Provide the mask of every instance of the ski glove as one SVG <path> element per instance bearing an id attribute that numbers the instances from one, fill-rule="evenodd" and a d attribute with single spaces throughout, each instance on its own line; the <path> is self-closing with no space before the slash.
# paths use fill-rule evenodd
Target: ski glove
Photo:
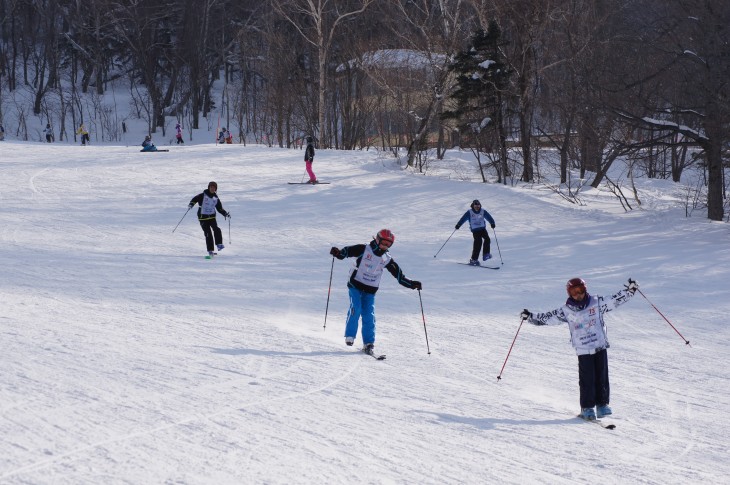
<path id="1" fill-rule="evenodd" d="M 527 309 L 524 309 L 521 313 L 520 316 L 522 320 L 526 320 L 533 317 L 532 313 Z"/>
<path id="2" fill-rule="evenodd" d="M 192 209 L 194 206 L 193 202 L 192 204 L 191 202 L 188 206 L 189 209 Z"/>
<path id="3" fill-rule="evenodd" d="M 492 227 L 490 228 L 494 229 L 496 225 L 493 223 L 489 225 Z"/>
<path id="4" fill-rule="evenodd" d="M 629 284 L 625 285 L 625 289 L 629 291 L 633 294 L 634 293 L 638 290 L 639 286 L 637 282 L 629 278 L 628 283 Z"/>
<path id="5" fill-rule="evenodd" d="M 455 224 L 455 228 L 456 230 L 460 229 L 460 225 L 458 223 L 456 226 Z"/>
<path id="6" fill-rule="evenodd" d="M 230 212 L 226 212 L 224 215 L 224 218 L 231 218 L 231 214 Z"/>
<path id="7" fill-rule="evenodd" d="M 340 253 L 340 250 L 336 247 L 332 247 L 329 253 L 335 257 L 339 257 Z"/>
<path id="8" fill-rule="evenodd" d="M 411 289 L 420 290 L 422 289 L 422 283 L 419 281 L 413 280 L 411 283 Z"/>

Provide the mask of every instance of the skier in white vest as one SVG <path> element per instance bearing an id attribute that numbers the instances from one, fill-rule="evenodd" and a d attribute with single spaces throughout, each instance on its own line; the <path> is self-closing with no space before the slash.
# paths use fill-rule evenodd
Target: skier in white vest
<path id="1" fill-rule="evenodd" d="M 330 254 L 341 260 L 350 257 L 357 257 L 348 284 L 350 303 L 345 332 L 345 343 L 349 346 L 353 346 L 358 328 L 358 322 L 362 317 L 362 329 L 363 351 L 371 353 L 374 347 L 376 322 L 374 308 L 375 294 L 379 287 L 382 274 L 384 269 L 388 270 L 402 286 L 416 290 L 422 290 L 421 282 L 406 278 L 397 263 L 393 260 L 388 251 L 396 239 L 389 229 L 381 229 L 369 244 L 358 244 L 341 248 L 331 247 Z"/>
<path id="2" fill-rule="evenodd" d="M 554 325 L 568 323 L 572 344 L 576 351 L 578 358 L 581 417 L 587 420 L 594 420 L 612 414 L 612 410 L 609 406 L 610 392 L 607 351 L 609 345 L 604 318 L 604 314 L 615 309 L 633 297 L 639 285 L 630 278 L 624 289 L 608 297 L 588 295 L 585 281 L 580 278 L 573 278 L 566 283 L 568 298 L 564 306 L 548 312 L 533 314 L 526 308 L 521 314 L 521 318 L 534 325 Z"/>
<path id="3" fill-rule="evenodd" d="M 223 209 L 222 204 L 217 195 L 217 182 L 211 181 L 206 190 L 192 198 L 188 206 L 190 210 L 195 204 L 199 204 L 198 217 L 201 227 L 205 235 L 206 245 L 209 257 L 214 255 L 214 241 L 219 251 L 224 248 L 222 241 L 222 233 L 216 222 L 216 211 L 222 214 L 226 218 L 230 218 L 231 214 Z"/>
<path id="4" fill-rule="evenodd" d="M 458 230 L 466 221 L 469 221 L 470 228 L 474 239 L 472 252 L 469 264 L 471 265 L 480 266 L 479 255 L 483 244 L 483 260 L 485 261 L 491 258 L 490 247 L 490 239 L 486 227 L 487 220 L 493 230 L 495 227 L 495 221 L 487 211 L 482 208 L 480 201 L 475 199 L 472 203 L 469 210 L 468 209 L 454 227 Z"/>

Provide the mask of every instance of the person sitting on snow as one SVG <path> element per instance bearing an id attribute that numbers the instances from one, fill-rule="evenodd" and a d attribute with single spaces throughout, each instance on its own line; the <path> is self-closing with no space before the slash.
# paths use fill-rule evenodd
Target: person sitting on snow
<path id="1" fill-rule="evenodd" d="M 142 148 L 143 147 L 141 151 L 146 152 L 153 152 L 158 150 L 151 140 L 151 136 L 150 135 L 146 135 L 144 140 L 142 144 Z"/>

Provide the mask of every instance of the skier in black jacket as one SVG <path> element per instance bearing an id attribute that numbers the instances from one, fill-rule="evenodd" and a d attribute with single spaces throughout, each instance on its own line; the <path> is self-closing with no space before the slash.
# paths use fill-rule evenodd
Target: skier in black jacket
<path id="1" fill-rule="evenodd" d="M 306 170 L 310 178 L 308 183 L 312 184 L 316 184 L 317 180 L 315 175 L 312 169 L 313 159 L 314 159 L 315 151 L 313 142 L 313 138 L 311 136 L 307 136 L 306 140 L 307 142 L 304 158 Z"/>
<path id="2" fill-rule="evenodd" d="M 217 195 L 217 182 L 211 181 L 206 190 L 192 198 L 189 204 L 189 208 L 193 208 L 195 204 L 201 205 L 198 209 L 198 219 L 205 236 L 206 246 L 209 256 L 214 255 L 214 241 L 219 251 L 224 248 L 222 241 L 222 233 L 216 222 L 216 211 L 222 214 L 226 218 L 230 218 L 230 212 L 225 211 Z"/>
<path id="3" fill-rule="evenodd" d="M 407 288 L 421 290 L 422 286 L 421 282 L 406 278 L 398 265 L 389 254 L 388 250 L 394 242 L 395 237 L 389 229 L 382 229 L 369 244 L 358 244 L 341 248 L 331 247 L 330 254 L 341 260 L 350 257 L 356 257 L 355 267 L 351 274 L 348 284 L 350 302 L 345 333 L 345 341 L 348 346 L 353 345 L 358 329 L 358 321 L 362 316 L 362 337 L 364 346 L 363 350 L 369 353 L 373 350 L 375 338 L 375 321 L 374 304 L 375 294 L 378 290 L 383 270 L 386 269 L 397 279 L 398 283 Z"/>

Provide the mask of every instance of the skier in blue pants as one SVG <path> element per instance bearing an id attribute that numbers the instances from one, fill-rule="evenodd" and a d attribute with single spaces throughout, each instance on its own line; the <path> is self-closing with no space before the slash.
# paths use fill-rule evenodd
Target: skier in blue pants
<path id="1" fill-rule="evenodd" d="M 353 346 L 357 333 L 359 320 L 362 319 L 362 328 L 363 350 L 371 353 L 374 347 L 376 322 L 374 308 L 375 294 L 378 290 L 383 270 L 387 269 L 396 279 L 398 283 L 407 288 L 418 290 L 422 289 L 421 282 L 406 278 L 398 265 L 388 252 L 395 239 L 393 233 L 387 229 L 382 229 L 369 244 L 358 244 L 341 248 L 331 247 L 330 254 L 341 260 L 350 257 L 356 257 L 355 265 L 348 282 L 348 288 L 350 301 L 345 332 L 345 341 L 347 346 Z"/>

